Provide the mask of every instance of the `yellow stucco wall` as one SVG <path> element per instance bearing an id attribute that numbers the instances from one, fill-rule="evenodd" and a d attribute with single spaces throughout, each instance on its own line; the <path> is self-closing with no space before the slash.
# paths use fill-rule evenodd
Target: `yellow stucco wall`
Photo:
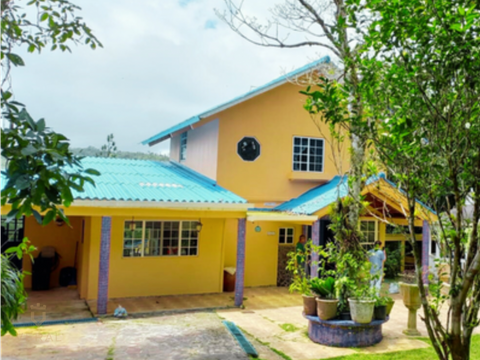
<path id="1" fill-rule="evenodd" d="M 221 292 L 223 284 L 223 247 L 224 219 L 202 219 L 203 228 L 199 236 L 199 256 L 123 258 L 123 237 L 124 221 L 129 221 L 132 217 L 112 217 L 112 226 L 109 277 L 109 298 L 163 295 L 207 293 Z M 88 280 L 88 292 L 80 296 L 90 299 L 96 299 L 98 292 L 98 271 L 100 240 L 101 218 L 95 217 L 91 219 L 90 236 L 88 240 L 90 249 Z M 166 218 L 138 218 L 138 220 L 169 220 Z M 171 220 L 199 220 L 197 219 L 176 219 Z"/>
<path id="2" fill-rule="evenodd" d="M 327 181 L 338 173 L 334 165 L 330 146 L 325 142 L 324 172 L 319 173 L 292 172 L 293 136 L 319 137 L 330 137 L 328 127 L 322 123 L 320 127 L 323 135 L 312 120 L 310 116 L 303 108 L 305 97 L 298 92 L 304 88 L 288 83 L 205 119 L 205 122 L 219 118 L 217 182 L 222 186 L 254 203 L 275 202 L 283 202 L 299 195 L 322 182 Z M 245 136 L 255 137 L 261 145 L 261 154 L 254 162 L 245 162 L 237 155 L 237 143 Z M 344 148 L 344 171 L 348 168 L 347 160 L 348 154 L 348 145 L 345 141 Z M 292 174 L 303 179 L 291 180 Z"/>
<path id="3" fill-rule="evenodd" d="M 25 219 L 25 232 L 24 234 L 37 249 L 33 254 L 36 258 L 41 249 L 46 246 L 53 246 L 60 255 L 60 263 L 57 269 L 52 272 L 50 279 L 50 287 L 55 287 L 59 286 L 59 277 L 60 269 L 67 266 L 72 267 L 75 261 L 75 250 L 76 244 L 81 242 L 81 232 L 83 217 L 73 217 L 69 218 L 71 227 L 67 225 L 58 226 L 53 222 L 45 226 L 40 225 L 32 216 Z M 26 271 L 31 272 L 32 268 L 30 257 L 24 257 L 23 262 L 23 267 Z M 31 275 L 26 275 L 24 282 L 26 289 L 31 288 Z"/>
<path id="4" fill-rule="evenodd" d="M 278 252 L 279 242 L 278 237 L 279 228 L 284 227 L 294 227 L 294 241 L 297 242 L 302 230 L 301 225 L 293 225 L 288 223 L 276 222 L 247 222 L 246 235 L 245 286 L 249 287 L 256 286 L 266 286 L 271 285 L 276 286 L 277 280 Z M 237 220 L 228 219 L 225 228 L 225 267 L 236 267 L 237 239 Z M 255 226 L 260 226 L 261 230 L 259 233 L 255 231 Z"/>

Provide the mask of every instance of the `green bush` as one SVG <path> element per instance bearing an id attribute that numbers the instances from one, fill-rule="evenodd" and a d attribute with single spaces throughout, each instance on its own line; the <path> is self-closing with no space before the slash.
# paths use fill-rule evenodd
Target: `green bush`
<path id="1" fill-rule="evenodd" d="M 386 247 L 385 252 L 386 250 L 386 256 L 387 258 L 384 265 L 385 277 L 391 279 L 396 278 L 401 271 L 402 259 L 402 251 L 401 247 L 397 247 L 395 250 L 390 247 Z"/>

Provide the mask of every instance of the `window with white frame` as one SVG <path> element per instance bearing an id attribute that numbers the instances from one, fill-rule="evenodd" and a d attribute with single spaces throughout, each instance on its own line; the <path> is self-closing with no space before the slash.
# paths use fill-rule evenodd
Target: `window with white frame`
<path id="1" fill-rule="evenodd" d="M 294 229 L 292 228 L 279 228 L 279 244 L 293 244 L 294 238 Z"/>
<path id="2" fill-rule="evenodd" d="M 190 256 L 198 254 L 198 234 L 196 221 L 125 221 L 124 230 L 124 240 L 123 257 L 174 256 Z"/>
<path id="3" fill-rule="evenodd" d="M 324 156 L 324 140 L 319 138 L 301 137 L 294 137 L 293 142 L 293 171 L 318 172 L 323 172 Z"/>
<path id="4" fill-rule="evenodd" d="M 360 224 L 360 229 L 364 236 L 364 240 L 361 245 L 365 247 L 365 248 L 370 249 L 374 247 L 374 243 L 378 240 L 378 232 L 377 221 L 373 220 L 363 220 Z"/>
<path id="5" fill-rule="evenodd" d="M 185 132 L 180 135 L 180 161 L 186 160 L 187 141 L 188 133 L 189 132 Z"/>

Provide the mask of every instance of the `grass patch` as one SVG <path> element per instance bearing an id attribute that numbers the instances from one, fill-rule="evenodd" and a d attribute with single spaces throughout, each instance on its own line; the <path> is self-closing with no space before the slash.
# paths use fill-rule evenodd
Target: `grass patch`
<path id="1" fill-rule="evenodd" d="M 416 349 L 411 350 L 394 352 L 381 354 L 362 354 L 360 353 L 352 355 L 337 357 L 328 360 L 407 360 L 432 360 L 437 359 L 437 355 L 432 347 L 428 348 Z M 480 335 L 474 335 L 472 338 L 470 359 L 480 359 Z M 430 343 L 429 339 L 425 338 L 417 338 L 420 340 Z"/>
<path id="2" fill-rule="evenodd" d="M 284 331 L 289 332 L 294 332 L 300 329 L 295 326 L 295 325 L 287 323 L 285 323 L 278 326 L 284 330 Z"/>

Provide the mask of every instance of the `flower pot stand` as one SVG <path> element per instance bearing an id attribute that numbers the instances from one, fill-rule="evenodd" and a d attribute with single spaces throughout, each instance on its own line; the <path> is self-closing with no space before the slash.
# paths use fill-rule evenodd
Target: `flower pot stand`
<path id="1" fill-rule="evenodd" d="M 309 321 L 308 328 L 308 335 L 311 340 L 317 343 L 324 345 L 338 347 L 364 347 L 371 346 L 378 343 L 383 339 L 382 330 L 382 324 L 389 320 L 389 316 L 384 320 L 375 320 L 368 324 L 358 324 L 350 320 L 322 320 L 315 316 L 303 315 Z"/>

